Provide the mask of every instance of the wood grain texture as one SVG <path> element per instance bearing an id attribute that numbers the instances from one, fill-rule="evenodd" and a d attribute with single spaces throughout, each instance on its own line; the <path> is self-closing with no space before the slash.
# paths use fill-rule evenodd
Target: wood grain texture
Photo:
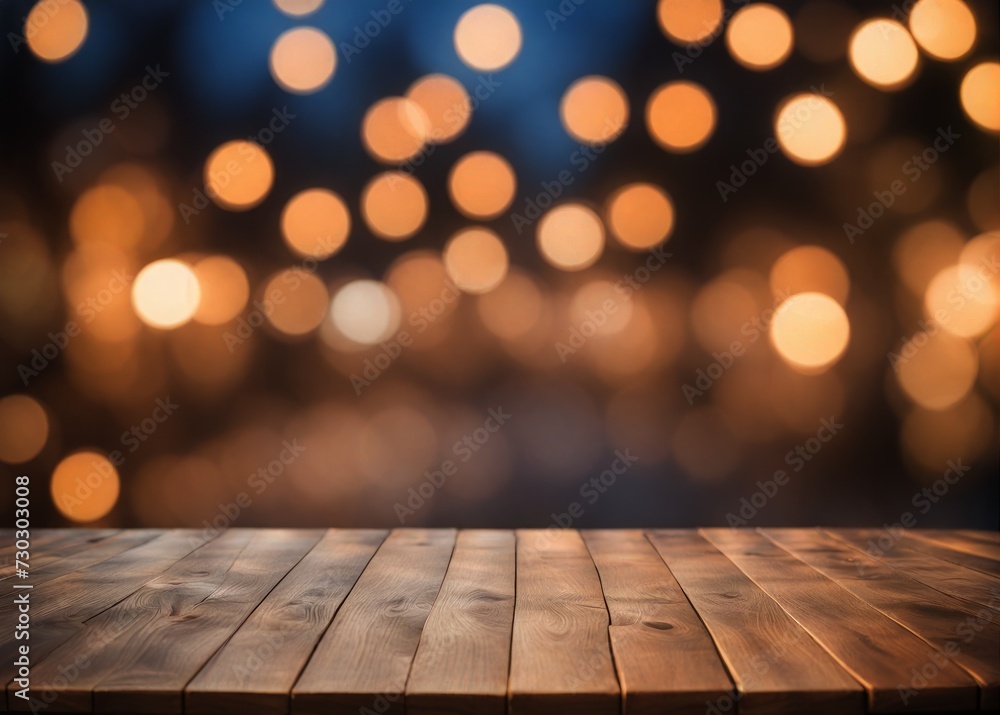
<path id="1" fill-rule="evenodd" d="M 873 712 L 922 711 L 967 711 L 977 709 L 979 691 L 973 678 L 925 641 L 753 530 L 707 529 L 700 531 L 803 627 L 839 662 L 867 687 L 869 710 Z M 915 662 L 918 671 L 927 666 L 931 676 L 927 678 L 910 672 Z"/>
<path id="2" fill-rule="evenodd" d="M 960 529 L 954 532 L 975 540 L 982 541 L 989 544 L 1000 545 L 1000 532 L 992 531 L 978 530 Z"/>
<path id="3" fill-rule="evenodd" d="M 987 574 L 996 578 L 1000 578 L 1000 563 L 990 558 L 954 549 L 932 540 L 915 536 L 907 530 L 897 529 L 891 532 L 881 529 L 852 529 L 846 531 L 867 540 L 887 540 L 897 545 L 903 546 L 919 553 L 927 555 Z"/>
<path id="4" fill-rule="evenodd" d="M 49 565 L 67 557 L 85 550 L 119 532 L 113 529 L 81 529 L 77 531 L 71 531 L 60 538 L 38 544 L 32 541 L 29 551 L 30 557 L 28 561 L 31 576 L 27 583 L 36 583 L 40 571 Z M 16 550 L 8 547 L 6 554 L 0 553 L 0 581 L 14 577 L 17 566 L 15 562 Z"/>
<path id="5" fill-rule="evenodd" d="M 403 713 L 406 681 L 425 621 L 444 578 L 456 539 L 455 530 L 398 529 L 393 531 L 376 553 L 334 619 L 292 691 L 292 712 L 322 715 L 344 713 L 357 714 L 360 708 L 368 708 L 377 713 Z"/>
<path id="6" fill-rule="evenodd" d="M 838 541 L 815 530 L 795 529 L 761 529 L 762 533 L 772 541 L 832 580 L 848 591 L 938 648 L 975 678 L 980 688 L 980 707 L 984 709 L 1000 709 L 1000 653 L 996 649 L 1000 639 L 1000 628 L 993 621 L 994 612 L 950 597 L 911 578 L 870 557 L 862 555 Z"/>
<path id="7" fill-rule="evenodd" d="M 632 715 L 680 714 L 703 715 L 706 704 L 734 694 L 734 688 L 713 641 L 679 585 L 642 531 L 600 530 L 581 533 L 598 570 L 611 621 L 609 631 L 614 662 L 622 692 L 623 710 Z"/>
<path id="8" fill-rule="evenodd" d="M 687 530 L 658 530 L 648 532 L 649 539 L 679 583 L 711 634 L 738 688 L 736 699 L 721 697 L 711 704 L 721 713 L 732 712 L 737 705 L 740 713 L 760 715 L 795 712 L 835 714 L 865 712 L 865 692 L 861 685 L 773 600 L 714 546 L 697 533 Z"/>
<path id="9" fill-rule="evenodd" d="M 864 536 L 855 530 L 847 529 L 832 530 L 824 529 L 824 533 L 869 556 L 919 581 L 953 597 L 990 608 L 1000 614 L 1000 579 L 976 570 L 964 567 L 889 541 L 880 543 L 874 538 Z"/>
<path id="10" fill-rule="evenodd" d="M 517 535 L 517 596 L 515 608 L 508 696 L 510 715 L 532 715 L 555 712 L 572 712 L 581 715 L 615 715 L 619 712 L 620 690 L 611 656 L 608 629 L 610 622 L 597 570 L 580 535 L 574 530 L 518 530 Z"/>
<path id="11" fill-rule="evenodd" d="M 407 715 L 444 715 L 454 713 L 469 715 L 501 715 L 505 714 L 515 594 L 515 534 L 511 531 L 466 530 L 459 533 L 454 552 L 443 583 L 425 623 L 406 687 L 405 703 Z"/>
<path id="12" fill-rule="evenodd" d="M 201 715 L 217 713 L 246 712 L 277 715 L 289 712 L 291 689 L 336 612 L 387 535 L 387 531 L 334 529 L 329 531 L 268 595 L 233 636 L 213 657 L 186 688 L 186 712 Z"/>
<path id="13" fill-rule="evenodd" d="M 956 531 L 936 530 L 924 530 L 914 529 L 909 533 L 914 537 L 920 540 L 940 545 L 953 550 L 998 562 L 1000 562 L 1000 544 L 990 543 L 983 540 L 964 535 Z"/>
<path id="14" fill-rule="evenodd" d="M 31 674 L 42 691 L 56 692 L 58 709 L 74 712 L 133 713 L 183 713 L 182 695 L 184 687 L 285 574 L 318 542 L 321 531 L 304 531 L 232 529 L 180 561 L 121 602 L 88 621 L 78 634 L 49 655 Z M 73 678 L 64 677 L 63 669 L 76 665 L 78 670 Z"/>
<path id="15" fill-rule="evenodd" d="M 84 569 L 151 541 L 161 534 L 160 530 L 145 529 L 141 530 L 117 531 L 110 530 L 100 534 L 95 533 L 85 534 L 85 539 L 62 545 L 51 551 L 45 550 L 41 558 L 35 559 L 31 565 L 30 578 L 26 581 L 37 587 L 61 576 Z"/>

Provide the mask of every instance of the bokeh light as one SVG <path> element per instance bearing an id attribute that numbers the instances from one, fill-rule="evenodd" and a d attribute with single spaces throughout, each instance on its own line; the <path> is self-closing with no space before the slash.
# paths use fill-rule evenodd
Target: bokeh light
<path id="1" fill-rule="evenodd" d="M 443 252 L 443 262 L 448 275 L 458 288 L 465 292 L 475 294 L 486 293 L 498 286 L 507 273 L 509 262 L 507 251 L 498 235 L 487 229 L 475 227 L 462 230 L 449 240 Z"/>
<path id="2" fill-rule="evenodd" d="M 787 14 L 780 8 L 768 3 L 755 3 L 738 9 L 728 24 L 725 37 L 727 48 L 734 59 L 742 65 L 752 70 L 768 70 L 780 65 L 790 55 L 793 44 L 793 29 Z"/>
<path id="3" fill-rule="evenodd" d="M 661 29 L 668 38 L 679 44 L 687 44 L 699 42 L 715 34 L 723 19 L 723 0 L 659 0 L 657 7 L 657 16 Z"/>
<path id="4" fill-rule="evenodd" d="M 350 340 L 363 345 L 374 345 L 392 336 L 398 328 L 400 317 L 400 308 L 399 303 L 392 291 L 383 283 L 371 280 L 357 280 L 348 283 L 340 288 L 333 297 L 330 309 L 330 317 L 338 331 Z"/>
<path id="5" fill-rule="evenodd" d="M 240 264 L 226 256 L 209 256 L 195 263 L 193 268 L 200 290 L 200 299 L 196 310 L 193 315 L 193 320 L 204 325 L 220 325 L 235 319 L 246 306 L 249 299 L 250 288 L 247 276 Z"/>
<path id="6" fill-rule="evenodd" d="M 499 285 L 493 290 L 480 296 L 477 301 L 477 311 L 485 326 L 496 335 L 506 340 L 514 340 L 527 334 L 538 324 L 544 309 L 544 296 L 536 280 L 529 274 L 516 268 L 511 268 Z"/>
<path id="7" fill-rule="evenodd" d="M 775 295 L 790 295 L 806 292 L 819 292 L 834 298 L 840 305 L 845 305 L 850 287 L 850 282 L 846 268 L 841 260 L 831 252 L 818 246 L 799 246 L 785 253 L 775 262 L 770 274 L 771 287 Z"/>
<path id="8" fill-rule="evenodd" d="M 106 516 L 115 505 L 119 497 L 120 485 L 118 472 L 109 460 L 101 454 L 93 451 L 80 451 L 65 457 L 56 467 L 52 475 L 50 488 L 52 497 L 57 508 L 64 517 L 78 523 L 93 522 Z"/>
<path id="9" fill-rule="evenodd" d="M 779 106 L 775 119 L 775 132 L 780 148 L 787 157 L 797 163 L 808 166 L 825 164 L 837 156 L 845 143 L 847 132 L 845 120 L 837 106 L 826 97 L 813 93 L 802 93 L 788 98 Z"/>
<path id="10" fill-rule="evenodd" d="M 555 267 L 569 271 L 581 270 L 595 263 L 602 253 L 605 242 L 604 226 L 596 213 L 586 206 L 576 203 L 570 203 L 553 208 L 542 217 L 538 224 L 536 237 L 539 250 L 545 260 Z"/>
<path id="11" fill-rule="evenodd" d="M 401 241 L 414 235 L 423 225 L 427 217 L 428 207 L 427 195 L 421 183 L 412 176 L 399 172 L 385 172 L 375 177 L 367 184 L 362 193 L 361 204 L 362 215 L 370 230 L 381 238 L 391 241 Z"/>
<path id="12" fill-rule="evenodd" d="M 474 218 L 493 218 L 504 212 L 513 202 L 517 184 L 513 168 L 507 160 L 495 153 L 484 151 L 468 153 L 457 161 L 451 170 L 448 180 L 448 190 L 455 207 L 465 215 Z"/>
<path id="13" fill-rule="evenodd" d="M 978 370 L 978 355 L 968 340 L 940 330 L 933 333 L 922 331 L 914 335 L 893 353 L 894 368 L 900 385 L 907 396 L 915 403 L 927 409 L 940 410 L 953 406 L 969 394 L 974 384 Z"/>
<path id="14" fill-rule="evenodd" d="M 220 207 L 235 211 L 244 211 L 257 205 L 265 198 L 272 186 L 274 179 L 274 169 L 270 157 L 263 147 L 253 142 L 240 140 L 225 143 L 214 150 L 206 160 L 204 171 L 205 192 Z"/>
<path id="15" fill-rule="evenodd" d="M 635 183 L 622 187 L 609 198 L 606 211 L 607 223 L 611 233 L 623 246 L 632 250 L 646 250 L 668 239 L 674 227 L 674 208 L 670 197 L 658 186 L 647 183 Z"/>
<path id="16" fill-rule="evenodd" d="M 406 92 L 406 98 L 413 102 L 423 110 L 429 124 L 428 140 L 437 143 L 444 143 L 453 140 L 463 132 L 471 119 L 472 107 L 470 98 L 464 87 L 458 80 L 443 74 L 430 74 L 415 81 Z"/>
<path id="17" fill-rule="evenodd" d="M 284 13 L 291 16 L 298 17 L 304 16 L 312 13 L 319 9 L 323 4 L 325 0 L 274 0 L 275 6 Z"/>
<path id="18" fill-rule="evenodd" d="M 15 394 L 0 399 L 0 461 L 10 464 L 19 464 L 27 462 L 36 457 L 45 446 L 49 433 L 49 420 L 45 410 L 37 400 L 29 396 Z"/>
<path id="19" fill-rule="evenodd" d="M 329 37 L 319 29 L 308 27 L 299 27 L 288 30 L 279 36 L 271 49 L 269 63 L 271 74 L 277 84 L 290 93 L 301 94 L 310 94 L 323 88 L 331 79 L 336 68 L 336 51 Z"/>
<path id="20" fill-rule="evenodd" d="M 961 83 L 960 92 L 962 107 L 970 119 L 982 128 L 992 132 L 1000 132 L 1000 62 L 982 62 L 968 71 Z"/>
<path id="21" fill-rule="evenodd" d="M 903 421 L 900 432 L 901 447 L 906 455 L 931 475 L 939 475 L 943 464 L 955 459 L 955 455 L 962 455 L 961 459 L 967 463 L 980 459 L 990 444 L 996 432 L 996 420 L 989 405 L 973 392 L 952 407 L 941 410 L 929 410 L 916 407 L 909 412 Z"/>
<path id="22" fill-rule="evenodd" d="M 575 81 L 565 92 L 560 102 L 560 115 L 563 126 L 570 135 L 579 142 L 587 144 L 598 144 L 613 141 L 624 131 L 629 119 L 629 105 L 627 96 L 619 84 L 606 77 L 596 76 L 587 76 Z"/>
<path id="23" fill-rule="evenodd" d="M 512 62 L 520 52 L 522 40 L 520 25 L 515 15 L 504 7 L 494 4 L 482 4 L 469 9 L 460 18 L 454 30 L 454 42 L 457 54 L 464 63 L 473 69 L 486 72 L 500 70 Z"/>
<path id="24" fill-rule="evenodd" d="M 84 6 L 79 0 L 60 0 L 56 3 L 49 0 L 39 0 L 25 18 L 25 35 L 29 49 L 39 58 L 47 62 L 61 62 L 75 54 L 87 37 L 89 24 L 88 15 Z"/>
<path id="25" fill-rule="evenodd" d="M 962 337 L 976 337 L 986 332 L 996 320 L 998 307 L 998 295 L 989 279 L 989 264 L 971 265 L 964 263 L 942 269 L 930 282 L 926 291 L 924 303 L 927 316 L 941 325 L 944 330 Z"/>
<path id="26" fill-rule="evenodd" d="M 791 296 L 780 305 L 776 311 L 770 333 L 771 341 L 781 357 L 793 368 L 808 372 L 817 372 L 837 361 L 847 348 L 850 336 L 850 327 L 846 313 L 837 301 L 823 293 L 807 292 Z"/>
<path id="27" fill-rule="evenodd" d="M 329 303 L 329 294 L 323 282 L 312 273 L 296 267 L 279 271 L 266 282 L 261 300 L 263 305 L 270 307 L 271 311 L 266 316 L 271 326 L 284 336 L 295 337 L 306 335 L 320 326 L 326 313 Z"/>
<path id="28" fill-rule="evenodd" d="M 339 195 L 329 190 L 317 188 L 302 191 L 291 198 L 283 209 L 280 222 L 282 234 L 287 244 L 298 256 L 323 260 L 338 252 L 347 241 L 351 226 L 350 214 L 346 205 Z"/>
<path id="29" fill-rule="evenodd" d="M 931 220 L 913 226 L 905 231 L 897 241 L 893 249 L 892 257 L 896 271 L 909 291 L 915 295 L 923 296 L 930 281 L 944 267 L 957 262 L 965 242 L 964 236 L 954 224 L 938 220 Z"/>
<path id="30" fill-rule="evenodd" d="M 164 259 L 148 264 L 137 274 L 132 287 L 132 304 L 137 314 L 144 323 L 155 328 L 168 329 L 179 327 L 192 319 L 198 309 L 201 298 L 201 291 L 196 274 L 188 264 L 174 259 Z"/>
<path id="31" fill-rule="evenodd" d="M 132 249 L 138 245 L 144 234 L 145 224 L 142 208 L 137 200 L 125 188 L 112 184 L 99 184 L 82 193 L 73 206 L 70 216 L 70 234 L 77 243 L 98 242 L 105 242 Z"/>
<path id="32" fill-rule="evenodd" d="M 917 70 L 919 56 L 916 45 L 906 28 L 897 21 L 883 18 L 877 18 L 862 23 L 855 31 L 850 40 L 849 51 L 850 64 L 861 79 L 875 87 L 887 90 L 893 90 L 905 86 Z"/>
<path id="33" fill-rule="evenodd" d="M 569 305 L 569 318 L 572 325 L 580 326 L 589 321 L 594 327 L 596 335 L 611 335 L 623 331 L 632 320 L 634 301 L 626 300 L 611 280 L 597 279 L 583 284 L 574 292 Z M 599 321 L 594 319 L 594 315 L 600 315 Z"/>
<path id="34" fill-rule="evenodd" d="M 398 164 L 413 158 L 421 151 L 430 135 L 431 127 L 430 121 L 421 106 L 412 100 L 402 97 L 389 97 L 373 104 L 364 116 L 362 127 L 362 137 L 365 147 L 374 158 L 385 163 Z"/>
<path id="35" fill-rule="evenodd" d="M 646 107 L 646 124 L 651 137 L 663 148 L 673 152 L 682 153 L 694 151 L 707 142 L 716 125 L 716 109 L 714 101 L 704 88 L 692 82 L 678 81 L 663 85 L 652 93 Z"/>
<path id="36" fill-rule="evenodd" d="M 961 0 L 918 0 L 909 12 L 908 21 L 910 30 L 914 38 L 923 49 L 935 58 L 943 60 L 956 60 L 966 55 L 971 49 L 975 42 L 977 30 L 975 17 L 966 3 Z"/>

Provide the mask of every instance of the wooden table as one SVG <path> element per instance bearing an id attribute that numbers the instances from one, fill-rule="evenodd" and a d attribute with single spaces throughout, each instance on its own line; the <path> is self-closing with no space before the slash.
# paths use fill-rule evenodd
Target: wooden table
<path id="1" fill-rule="evenodd" d="M 29 645 L 31 696 L 43 712 L 164 713 L 571 713 L 575 715 L 689 713 L 836 713 L 987 710 L 1000 708 L 1000 538 L 990 532 L 816 529 L 594 530 L 284 530 L 235 528 L 212 536 L 193 530 L 54 530 L 33 532 L 29 578 L 15 574 L 12 533 L 2 543 L 0 657 L 8 711 L 29 710 L 32 704 L 16 696 L 15 666 L 19 645 Z M 14 639 L 19 612 L 13 596 L 29 592 L 30 640 Z"/>

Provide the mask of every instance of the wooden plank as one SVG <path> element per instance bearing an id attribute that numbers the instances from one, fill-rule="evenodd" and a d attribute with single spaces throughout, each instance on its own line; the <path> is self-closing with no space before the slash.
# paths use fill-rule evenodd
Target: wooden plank
<path id="1" fill-rule="evenodd" d="M 556 712 L 572 712 L 581 715 L 619 714 L 620 690 L 612 661 L 608 629 L 610 622 L 597 570 L 579 533 L 574 530 L 517 530 L 517 595 L 514 618 L 508 698 L 510 715 L 532 715 Z"/>
<path id="2" fill-rule="evenodd" d="M 233 636 L 215 655 L 186 688 L 186 712 L 197 714 L 247 712 L 278 715 L 289 712 L 291 689 L 324 632 L 366 566 L 387 535 L 387 531 L 331 529 L 271 592 Z"/>
<path id="3" fill-rule="evenodd" d="M 886 541 L 881 545 L 871 537 L 867 539 L 856 531 L 848 529 L 823 529 L 825 533 L 841 541 L 845 544 L 927 585 L 951 596 L 1000 612 L 1000 579 L 978 571 L 916 551 L 905 546 Z"/>
<path id="4" fill-rule="evenodd" d="M 703 715 L 707 703 L 734 696 L 734 687 L 711 637 L 674 577 L 641 530 L 600 530 L 581 532 L 598 571 L 611 622 L 609 629 L 613 658 L 622 692 L 623 711 L 633 715 L 656 715 L 664 713 Z"/>
<path id="5" fill-rule="evenodd" d="M 1000 709 L 1000 627 L 992 620 L 993 612 L 950 597 L 914 580 L 870 557 L 865 556 L 828 536 L 811 529 L 759 529 L 761 533 L 782 548 L 834 581 L 843 588 L 935 646 L 975 678 L 980 688 L 980 707 L 984 709 Z"/>
<path id="6" fill-rule="evenodd" d="M 158 576 L 203 543 L 201 535 L 193 530 L 176 530 L 166 532 L 151 541 L 84 569 L 65 574 L 46 583 L 45 587 L 32 595 L 30 652 L 35 663 L 81 630 L 83 621 L 100 613 L 133 593 L 145 584 Z M 0 629 L 0 682 L 8 686 L 14 678 L 14 661 L 18 643 L 14 639 L 12 629 Z M 3 600 L 0 604 L 0 623 L 11 623 L 17 617 L 16 606 L 12 601 Z"/>
<path id="7" fill-rule="evenodd" d="M 966 536 L 957 532 L 938 530 L 926 530 L 914 529 L 909 534 L 918 539 L 943 546 L 950 549 L 982 558 L 1000 562 L 1000 545 L 989 543 Z"/>
<path id="8" fill-rule="evenodd" d="M 356 713 L 364 706 L 378 713 L 403 713 L 405 685 L 423 626 L 443 580 L 455 544 L 456 532 L 452 530 L 397 529 L 393 531 L 373 557 L 321 640 L 292 691 L 292 712 L 317 714 Z"/>
<path id="9" fill-rule="evenodd" d="M 515 595 L 515 537 L 512 531 L 464 530 L 459 533 L 449 567 L 440 590 L 425 623 L 406 687 L 405 703 L 407 715 L 442 715 L 446 713 L 461 713 L 465 715 L 501 715 L 505 714 Z"/>
<path id="10" fill-rule="evenodd" d="M 689 530 L 655 530 L 646 535 L 671 571 L 713 638 L 738 689 L 736 697 L 739 712 L 754 715 L 803 712 L 828 714 L 865 713 L 865 692 L 861 685 L 771 598 L 715 547 L 698 534 Z M 723 696 L 703 706 L 703 712 L 734 712 L 734 698 Z"/>
<path id="11" fill-rule="evenodd" d="M 706 529 L 700 531 L 801 625 L 868 689 L 870 712 L 951 710 L 957 712 L 977 709 L 979 689 L 971 677 L 925 641 L 759 534 L 748 530 Z M 919 675 L 925 668 L 930 677 Z"/>
<path id="12" fill-rule="evenodd" d="M 92 535 L 84 541 L 68 544 L 32 562 L 31 576 L 26 582 L 39 586 L 66 574 L 84 569 L 125 552 L 150 541 L 162 534 L 162 530 L 146 529 L 111 532 L 107 535 L 99 537 Z"/>
<path id="13" fill-rule="evenodd" d="M 987 574 L 994 577 L 1000 578 L 1000 563 L 988 558 L 952 549 L 934 541 L 918 538 L 910 534 L 908 530 L 898 528 L 891 531 L 883 529 L 853 529 L 849 531 L 867 541 L 871 540 L 880 543 L 892 544 L 891 549 L 897 545 L 906 547 L 922 554 L 927 555 Z"/>
<path id="14" fill-rule="evenodd" d="M 112 608 L 87 621 L 82 631 L 35 666 L 31 677 L 42 691 L 56 692 L 59 710 L 111 713 L 182 713 L 184 687 L 204 664 L 235 631 L 274 586 L 321 539 L 321 531 L 231 529 L 186 558 Z M 61 675 L 66 667 L 87 663 L 73 679 Z"/>
<path id="15" fill-rule="evenodd" d="M 42 546 L 37 546 L 33 541 L 29 550 L 30 557 L 28 561 L 30 577 L 25 583 L 37 583 L 36 578 L 39 571 L 49 564 L 58 561 L 78 552 L 83 551 L 119 532 L 119 530 L 109 529 L 93 530 L 82 529 L 66 531 L 61 537 L 46 543 Z M 0 566 L 0 581 L 16 577 L 15 551 L 11 550 L 7 557 Z"/>
<path id="16" fill-rule="evenodd" d="M 1000 533 L 993 531 L 980 530 L 960 529 L 955 532 L 973 540 L 975 540 L 984 542 L 989 544 L 1000 545 Z"/>

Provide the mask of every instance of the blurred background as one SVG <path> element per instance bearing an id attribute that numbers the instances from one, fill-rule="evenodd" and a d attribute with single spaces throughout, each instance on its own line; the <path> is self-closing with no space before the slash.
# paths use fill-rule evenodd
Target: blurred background
<path id="1" fill-rule="evenodd" d="M 912 513 L 918 526 L 997 528 L 1000 263 L 1000 76 L 997 2 L 816 0 L 772 4 L 713 0 L 519 0 L 484 6 L 465 0 L 132 2 L 10 0 L 0 5 L 3 162 L 0 167 L 0 471 L 31 476 L 33 526 L 509 526 L 882 525 Z M 0 498 L 13 524 L 13 485 Z"/>

